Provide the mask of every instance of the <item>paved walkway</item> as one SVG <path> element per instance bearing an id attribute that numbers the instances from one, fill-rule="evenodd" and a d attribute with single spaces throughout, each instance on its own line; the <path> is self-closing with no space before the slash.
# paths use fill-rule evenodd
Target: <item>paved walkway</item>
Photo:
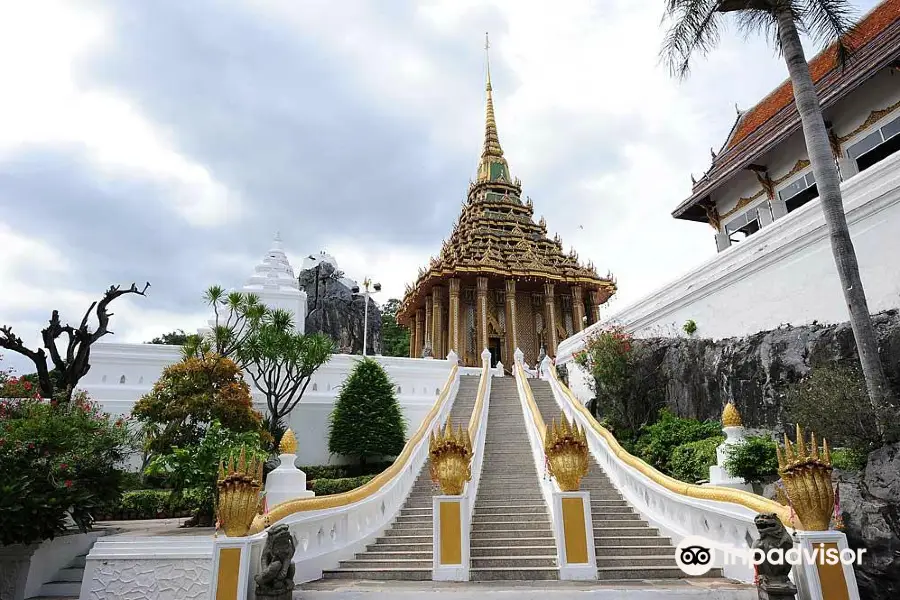
<path id="1" fill-rule="evenodd" d="M 166 536 L 182 536 L 186 535 L 195 536 L 208 535 L 212 537 L 216 530 L 212 527 L 194 527 L 186 528 L 180 526 L 189 518 L 172 518 L 168 519 L 136 520 L 110 521 L 101 521 L 94 524 L 94 530 L 107 530 L 107 536 L 121 535 L 136 536 L 153 536 L 157 535 Z"/>
<path id="2" fill-rule="evenodd" d="M 527 581 L 517 582 L 503 581 L 468 583 L 442 582 L 393 582 L 321 580 L 300 585 L 294 593 L 294 600 L 412 600 L 422 598 L 433 598 L 437 600 L 479 600 L 486 597 L 498 600 L 561 600 L 570 598 L 581 600 L 691 600 L 756 600 L 757 594 L 754 586 L 728 582 L 721 579 L 714 580 L 689 579 L 645 581 L 638 580 L 593 582 Z"/>

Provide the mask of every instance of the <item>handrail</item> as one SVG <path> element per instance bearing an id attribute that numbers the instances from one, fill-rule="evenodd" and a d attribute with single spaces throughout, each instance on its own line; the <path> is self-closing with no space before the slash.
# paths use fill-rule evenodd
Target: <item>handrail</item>
<path id="1" fill-rule="evenodd" d="M 567 386 L 559 380 L 555 367 L 552 365 L 546 370 L 559 387 L 574 409 L 580 412 L 592 429 L 606 441 L 614 455 L 625 464 L 635 469 L 648 478 L 674 493 L 696 499 L 737 504 L 758 513 L 775 513 L 786 527 L 797 528 L 796 523 L 798 519 L 792 513 L 789 507 L 744 490 L 708 485 L 701 486 L 680 481 L 662 473 L 641 459 L 627 452 L 619 443 L 613 434 L 597 422 L 593 416 L 574 396 Z"/>
<path id="2" fill-rule="evenodd" d="M 485 399 L 487 384 L 490 377 L 490 362 L 483 362 L 481 377 L 476 399 L 470 419 L 468 427 L 469 437 L 473 444 L 476 439 L 481 419 L 481 413 Z"/>
<path id="3" fill-rule="evenodd" d="M 542 447 L 546 439 L 546 425 L 541 413 L 536 404 L 530 385 L 528 385 L 523 366 L 519 361 L 516 361 L 516 368 L 519 376 L 523 384 L 523 388 L 525 399 L 541 441 Z"/>
<path id="4" fill-rule="evenodd" d="M 423 420 L 419 428 L 406 443 L 401 453 L 395 460 L 391 466 L 368 482 L 361 486 L 344 493 L 311 498 L 290 500 L 277 505 L 270 510 L 267 515 L 257 515 L 247 535 L 256 534 L 271 525 L 293 514 L 345 506 L 362 500 L 374 494 L 401 472 L 405 468 L 414 449 L 432 429 L 436 416 L 447 399 L 456 377 L 459 366 L 454 364 L 450 371 L 448 378 L 438 398 Z"/>

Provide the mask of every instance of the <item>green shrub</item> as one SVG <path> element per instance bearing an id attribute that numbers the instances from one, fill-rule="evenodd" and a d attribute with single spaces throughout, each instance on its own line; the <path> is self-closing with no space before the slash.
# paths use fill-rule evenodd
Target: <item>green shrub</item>
<path id="1" fill-rule="evenodd" d="M 681 481 L 692 483 L 709 479 L 709 467 L 717 463 L 716 448 L 724 441 L 724 436 L 716 436 L 679 445 L 673 450 L 669 464 L 669 472 L 671 476 Z"/>
<path id="2" fill-rule="evenodd" d="M 659 412 L 659 418 L 657 422 L 644 427 L 635 444 L 635 449 L 639 457 L 663 472 L 671 473 L 669 465 L 675 448 L 681 445 L 720 436 L 721 432 L 721 424 L 713 420 L 702 421 L 678 417 L 666 408 Z"/>
<path id="3" fill-rule="evenodd" d="M 365 475 L 375 475 L 382 472 L 392 464 L 392 462 L 383 462 L 379 461 L 360 465 L 356 464 L 344 465 L 314 465 L 297 467 L 305 473 L 308 480 L 325 479 L 334 479 L 358 477 Z"/>
<path id="4" fill-rule="evenodd" d="M 835 446 L 847 447 L 862 453 L 868 453 L 881 445 L 881 439 L 878 433 L 877 419 L 870 403 L 864 382 L 857 369 L 834 365 L 815 368 L 802 380 L 789 388 L 785 405 L 786 414 L 790 422 L 802 424 L 805 430 L 815 432 L 819 439 L 825 438 Z"/>
<path id="5" fill-rule="evenodd" d="M 66 529 L 66 516 L 70 515 L 82 531 L 88 529 L 98 508 L 116 501 L 121 495 L 122 472 L 119 468 L 127 452 L 127 428 L 123 420 L 111 418 L 88 400 L 84 392 L 76 392 L 70 402 L 43 401 L 39 398 L 0 400 L 0 532 L 0 545 L 39 542 L 53 537 Z"/>
<path id="6" fill-rule="evenodd" d="M 833 467 L 837 469 L 848 471 L 862 471 L 866 466 L 868 458 L 868 454 L 849 448 L 835 448 L 831 453 Z"/>
<path id="7" fill-rule="evenodd" d="M 343 385 L 330 419 L 329 448 L 330 453 L 356 458 L 362 466 L 370 457 L 398 456 L 405 444 L 405 423 L 395 393 L 395 387 L 380 364 L 369 358 L 363 358 L 355 366 Z"/>
<path id="8" fill-rule="evenodd" d="M 773 439 L 763 436 L 748 436 L 743 442 L 728 448 L 724 467 L 731 477 L 740 477 L 749 483 L 760 482 L 777 475 L 778 466 L 776 452 L 776 443 Z"/>
<path id="9" fill-rule="evenodd" d="M 173 509 L 181 504 L 186 490 L 194 490 L 192 503 L 197 505 L 196 517 L 199 522 L 211 521 L 213 514 L 219 464 L 223 460 L 238 453 L 244 448 L 248 455 L 266 459 L 262 438 L 258 432 L 249 432 L 237 433 L 224 428 L 215 420 L 209 427 L 199 444 L 183 448 L 173 448 L 171 452 L 164 454 L 153 459 L 147 469 L 149 475 L 165 475 L 172 486 L 173 493 L 170 499 Z"/>
<path id="10" fill-rule="evenodd" d="M 684 324 L 682 328 L 685 333 L 689 336 L 691 336 L 697 331 L 697 327 L 696 322 L 692 319 L 688 319 Z"/>
<path id="11" fill-rule="evenodd" d="M 343 493 L 354 489 L 363 485 L 375 477 L 372 475 L 365 475 L 365 476 L 345 478 L 327 479 L 318 479 L 310 482 L 308 486 L 318 496 L 337 494 Z"/>
<path id="12" fill-rule="evenodd" d="M 171 490 L 151 489 L 144 489 L 124 492 L 119 502 L 103 507 L 98 513 L 107 519 L 116 520 L 141 519 L 154 519 L 162 517 L 181 517 L 194 515 L 202 509 L 206 496 L 205 490 L 199 489 L 187 489 L 175 499 Z"/>

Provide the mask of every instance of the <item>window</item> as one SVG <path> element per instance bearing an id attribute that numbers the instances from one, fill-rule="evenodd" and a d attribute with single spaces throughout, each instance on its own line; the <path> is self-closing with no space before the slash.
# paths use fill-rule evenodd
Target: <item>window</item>
<path id="1" fill-rule="evenodd" d="M 900 118 L 899 116 L 882 127 L 867 135 L 847 149 L 847 156 L 856 161 L 857 169 L 861 172 L 894 153 L 900 149 Z"/>
<path id="2" fill-rule="evenodd" d="M 810 172 L 798 178 L 778 191 L 778 196 L 785 204 L 787 212 L 791 212 L 818 197 L 818 192 L 815 183 L 814 173 Z"/>
<path id="3" fill-rule="evenodd" d="M 757 209 L 753 208 L 725 224 L 725 229 L 729 239 L 732 243 L 741 241 L 759 230 L 761 226 Z"/>

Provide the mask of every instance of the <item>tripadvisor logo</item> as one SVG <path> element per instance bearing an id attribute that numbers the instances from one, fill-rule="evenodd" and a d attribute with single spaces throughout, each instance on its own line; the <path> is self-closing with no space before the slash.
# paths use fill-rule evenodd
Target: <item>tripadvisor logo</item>
<path id="1" fill-rule="evenodd" d="M 754 567 L 766 562 L 771 564 L 812 565 L 861 564 L 866 549 L 855 550 L 848 548 L 840 550 L 834 547 L 827 547 L 823 544 L 816 544 L 811 548 L 772 549 L 766 552 L 760 549 L 738 547 L 721 543 L 699 536 L 687 536 L 676 546 L 675 559 L 677 566 L 686 574 L 692 576 L 704 575 L 716 566 L 743 564 Z M 722 560 L 715 560 L 716 553 L 722 556 Z"/>

